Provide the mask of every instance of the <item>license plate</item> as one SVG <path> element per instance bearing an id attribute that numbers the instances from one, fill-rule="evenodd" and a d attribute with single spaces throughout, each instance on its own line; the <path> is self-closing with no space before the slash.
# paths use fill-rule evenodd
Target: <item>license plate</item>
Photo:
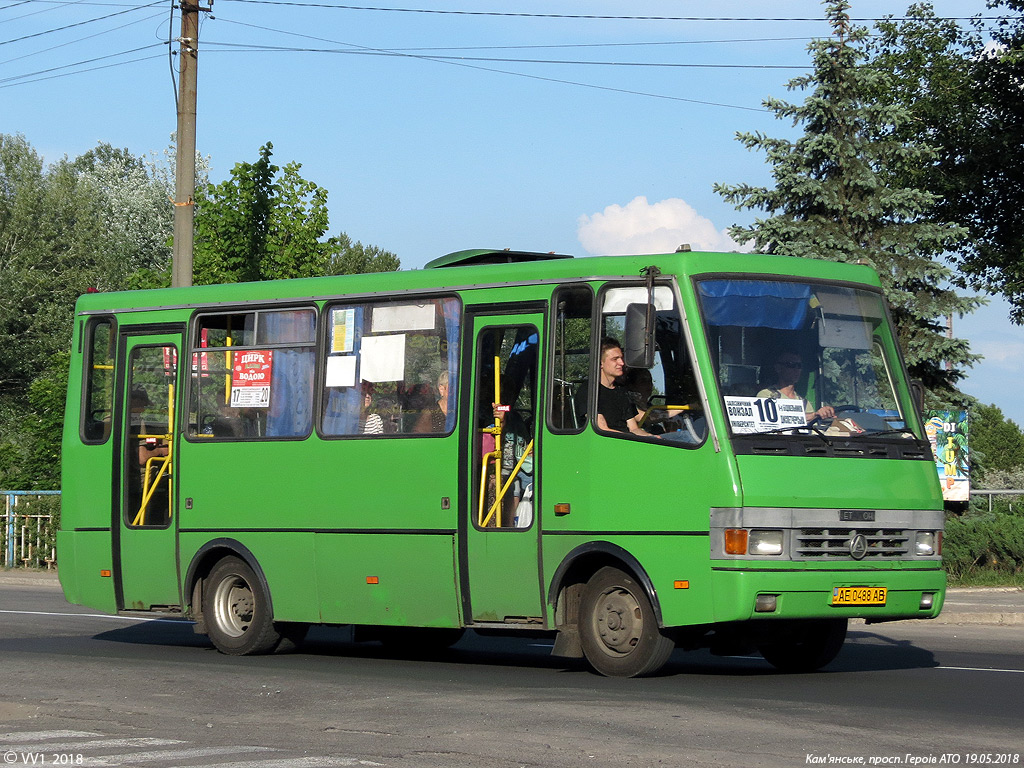
<path id="1" fill-rule="evenodd" d="M 833 589 L 832 605 L 841 606 L 885 606 L 887 597 L 887 588 L 883 587 L 837 587 Z"/>

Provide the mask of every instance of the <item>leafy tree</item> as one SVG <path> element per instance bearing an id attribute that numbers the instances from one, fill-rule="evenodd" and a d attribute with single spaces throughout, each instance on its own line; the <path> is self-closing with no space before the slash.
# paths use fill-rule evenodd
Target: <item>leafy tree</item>
<path id="1" fill-rule="evenodd" d="M 826 9 L 836 35 L 812 43 L 813 71 L 788 83 L 789 89 L 810 91 L 802 106 L 771 98 L 763 103 L 780 119 L 788 119 L 805 130 L 797 141 L 770 138 L 760 133 L 744 133 L 737 136 L 746 147 L 765 151 L 773 170 L 775 188 L 717 184 L 715 190 L 739 209 L 762 209 L 771 214 L 748 227 L 733 226 L 729 234 L 738 242 L 752 241 L 757 252 L 871 264 L 879 273 L 893 313 L 899 339 L 912 374 L 921 379 L 930 390 L 955 394 L 954 385 L 977 356 L 970 353 L 966 341 L 946 338 L 943 317 L 951 313 L 965 314 L 979 304 L 944 287 L 952 273 L 934 258 L 960 241 L 964 230 L 929 217 L 937 201 L 935 194 L 891 182 L 901 171 L 929 161 L 933 149 L 918 141 L 906 141 L 900 132 L 910 115 L 896 105 L 880 103 L 878 98 L 890 85 L 886 72 L 864 65 L 866 28 L 850 26 L 847 1 L 833 0 Z"/>
<path id="2" fill-rule="evenodd" d="M 1003 293 L 1011 304 L 1011 320 L 1024 324 L 1024 221 L 1019 213 L 1024 203 L 1024 145 L 1019 138 L 1024 116 L 1024 17 L 1017 15 L 1002 19 L 987 33 L 978 19 L 969 30 L 952 21 L 936 17 L 930 3 L 912 5 L 904 20 L 879 23 L 880 37 L 873 47 L 873 64 L 891 73 L 891 89 L 879 95 L 883 103 L 906 109 L 913 118 L 899 136 L 925 135 L 936 151 L 930 162 L 901 170 L 900 180 L 938 195 L 934 211 L 935 220 L 955 222 L 966 229 L 967 236 L 950 255 L 964 283 L 994 293 Z M 989 7 L 1018 13 L 1024 9 L 1024 0 L 991 0 Z"/>
<path id="3" fill-rule="evenodd" d="M 288 163 L 277 180 L 277 175 L 282 169 L 271 163 L 272 144 L 268 142 L 260 150 L 260 159 L 254 163 L 238 163 L 231 172 L 231 178 L 217 185 L 211 185 L 197 196 L 194 281 L 199 284 L 316 276 L 324 273 L 330 258 L 330 246 L 322 240 L 328 228 L 327 191 L 300 177 L 298 163 Z"/>
<path id="4" fill-rule="evenodd" d="M 0 484 L 56 488 L 61 421 L 75 299 L 91 287 L 113 290 L 139 285 L 140 270 L 163 271 L 169 258 L 170 212 L 167 189 L 144 160 L 103 143 L 73 161 L 65 157 L 48 167 L 23 136 L 0 135 L 0 318 Z"/>
<path id="5" fill-rule="evenodd" d="M 333 275 L 395 271 L 400 267 L 399 258 L 393 253 L 371 245 L 365 246 L 359 241 L 353 242 L 347 234 L 343 233 L 330 240 L 332 253 L 326 269 L 326 274 Z"/>
<path id="6" fill-rule="evenodd" d="M 971 411 L 971 452 L 974 476 L 983 476 L 987 479 L 994 473 L 1020 469 L 1024 470 L 1024 434 L 1016 423 L 1005 418 L 1000 408 L 994 405 L 977 404 Z"/>
<path id="7" fill-rule="evenodd" d="M 194 282 L 198 284 L 276 279 L 398 270 L 400 262 L 396 255 L 374 246 L 366 246 L 344 234 L 328 238 L 327 190 L 300 177 L 300 163 L 291 162 L 281 168 L 271 162 L 273 145 L 269 142 L 259 149 L 259 159 L 254 163 L 241 162 L 234 166 L 230 178 L 216 185 L 209 185 L 197 195 Z"/>

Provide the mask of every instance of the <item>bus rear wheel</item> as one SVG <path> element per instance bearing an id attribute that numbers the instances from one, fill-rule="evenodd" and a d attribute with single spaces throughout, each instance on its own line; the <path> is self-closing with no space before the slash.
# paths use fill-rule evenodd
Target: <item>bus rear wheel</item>
<path id="1" fill-rule="evenodd" d="M 842 647 L 847 633 L 847 619 L 824 619 L 821 620 L 801 622 L 780 637 L 759 645 L 758 649 L 762 656 L 779 671 L 790 673 L 811 672 L 820 669 L 835 659 Z"/>
<path id="2" fill-rule="evenodd" d="M 211 570 L 203 589 L 203 612 L 209 638 L 219 651 L 228 655 L 245 655 L 267 653 L 275 649 L 281 642 L 282 636 L 275 626 L 266 589 L 251 567 L 238 557 L 231 556 L 221 559 Z"/>
<path id="3" fill-rule="evenodd" d="M 632 576 L 616 568 L 606 567 L 596 572 L 586 585 L 580 606 L 579 627 L 580 642 L 585 656 L 596 671 L 607 676 L 620 677 L 634 677 L 654 674 L 666 663 L 675 646 L 674 641 L 661 633 L 653 607 L 645 591 Z"/>

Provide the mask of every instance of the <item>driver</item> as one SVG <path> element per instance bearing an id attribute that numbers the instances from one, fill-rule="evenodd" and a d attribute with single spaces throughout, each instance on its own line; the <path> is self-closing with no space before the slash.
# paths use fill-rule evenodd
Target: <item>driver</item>
<path id="1" fill-rule="evenodd" d="M 802 360 L 796 352 L 788 351 L 782 353 L 773 365 L 775 376 L 775 384 L 758 392 L 756 396 L 760 398 L 783 399 L 798 399 L 803 402 L 806 421 L 809 423 L 819 418 L 834 418 L 836 412 L 832 406 L 824 405 L 815 410 L 811 404 L 796 391 L 796 384 L 800 378 L 802 370 Z"/>

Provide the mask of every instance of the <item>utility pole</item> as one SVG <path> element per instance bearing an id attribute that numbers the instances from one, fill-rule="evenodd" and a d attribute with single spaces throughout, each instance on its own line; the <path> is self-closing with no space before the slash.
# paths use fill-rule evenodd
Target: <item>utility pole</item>
<path id="1" fill-rule="evenodd" d="M 199 31 L 198 19 L 200 10 L 209 11 L 188 0 L 180 0 L 181 30 L 179 56 L 179 87 L 177 111 L 174 218 L 173 227 L 172 286 L 192 286 L 193 258 L 196 126 L 198 37 Z"/>

